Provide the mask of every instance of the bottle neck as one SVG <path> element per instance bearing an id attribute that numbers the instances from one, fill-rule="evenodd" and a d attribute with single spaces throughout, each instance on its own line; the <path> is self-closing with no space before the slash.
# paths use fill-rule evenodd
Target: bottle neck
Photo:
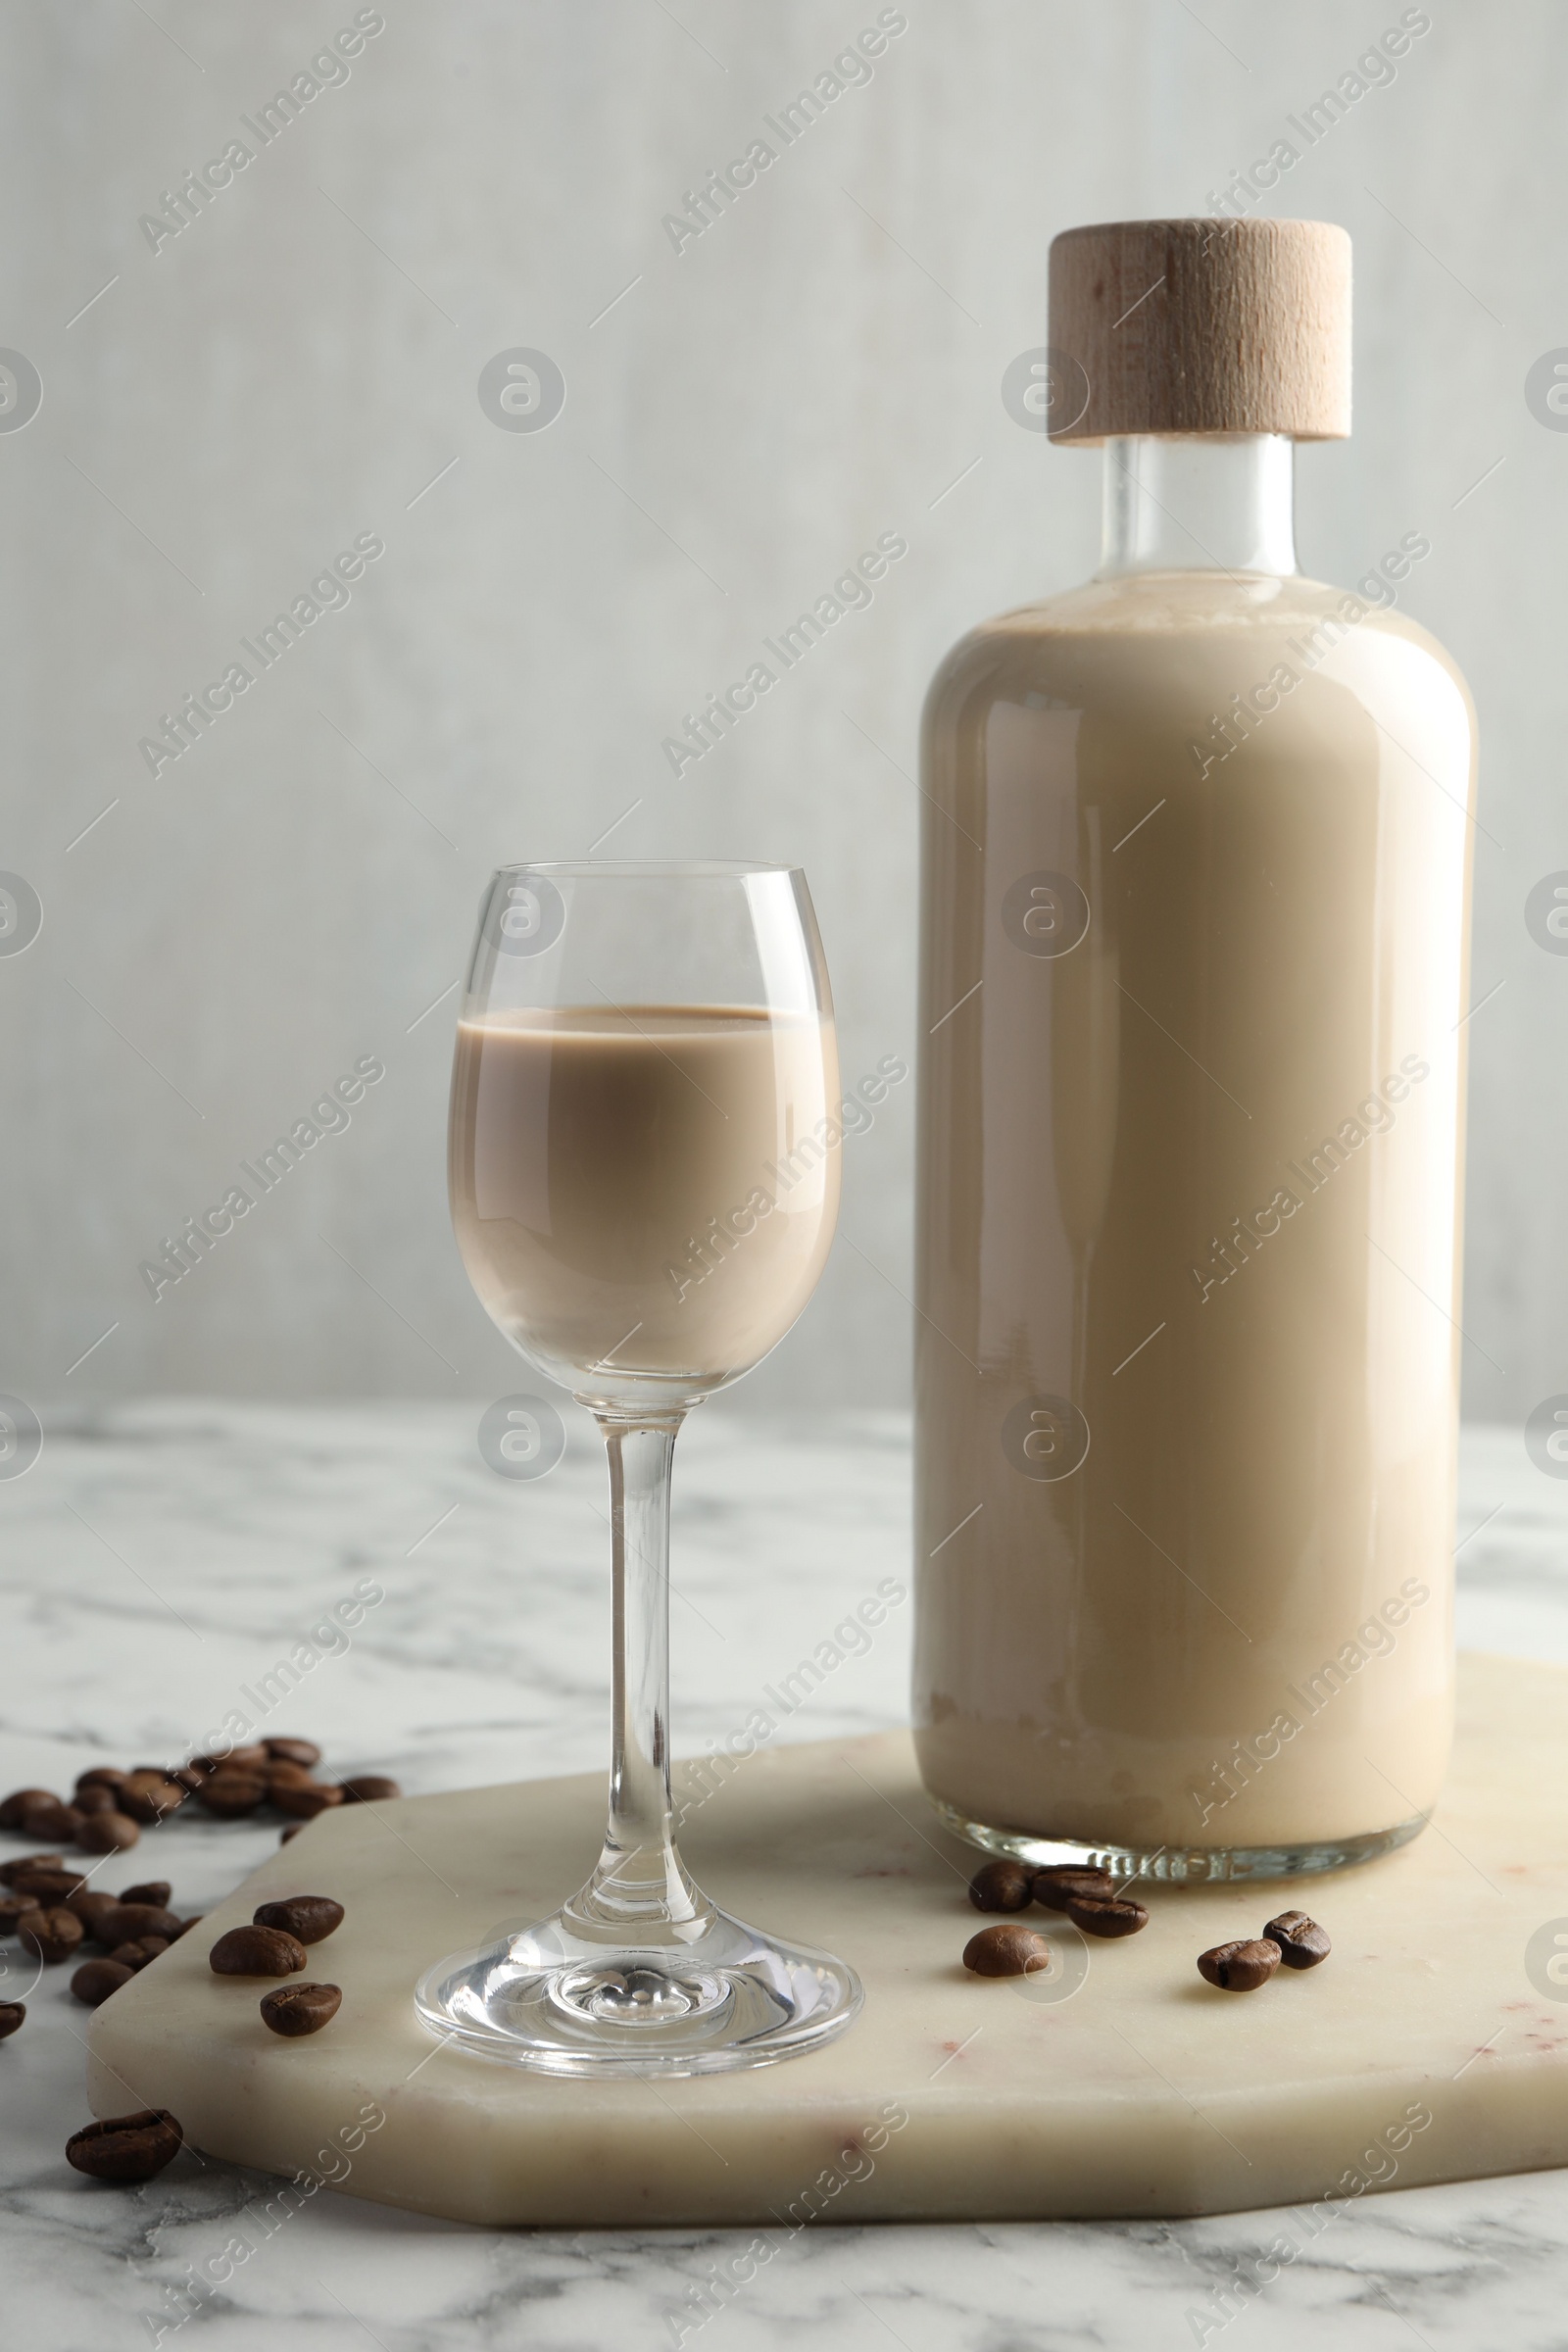
<path id="1" fill-rule="evenodd" d="M 1098 577 L 1152 570 L 1209 570 L 1286 575 L 1298 570 L 1294 542 L 1294 442 L 1279 434 L 1108 437 L 1103 444 L 1103 537 Z"/>

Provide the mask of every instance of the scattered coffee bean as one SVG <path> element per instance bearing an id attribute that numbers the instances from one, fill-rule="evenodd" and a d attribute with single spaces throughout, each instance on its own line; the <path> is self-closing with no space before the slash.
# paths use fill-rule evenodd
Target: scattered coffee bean
<path id="1" fill-rule="evenodd" d="M 140 1831 L 134 1819 L 116 1810 L 109 1809 L 82 1815 L 75 1841 L 82 1852 L 103 1853 L 127 1850 L 139 1841 Z"/>
<path id="2" fill-rule="evenodd" d="M 67 1905 L 81 1921 L 87 1936 L 98 1941 L 97 1922 L 106 1914 L 119 1908 L 119 1897 L 85 1887 L 67 1897 Z"/>
<path id="3" fill-rule="evenodd" d="M 88 1882 L 82 1875 L 58 1868 L 34 1868 L 20 1869 L 13 1884 L 16 1891 L 31 1892 L 43 1905 L 68 1902 L 70 1897 L 85 1888 Z M 53 1862 L 58 1858 L 46 1857 L 48 1861 Z"/>
<path id="4" fill-rule="evenodd" d="M 20 1827 L 22 1835 L 42 1839 L 58 1839 L 65 1843 L 74 1842 L 85 1816 L 80 1811 L 57 1798 L 50 1798 L 35 1805 L 24 1814 Z"/>
<path id="5" fill-rule="evenodd" d="M 118 1899 L 124 1904 L 142 1904 L 168 1910 L 172 1890 L 171 1882 L 150 1881 L 139 1883 L 124 1889 Z"/>
<path id="6" fill-rule="evenodd" d="M 1320 1964 L 1330 1953 L 1332 1946 L 1326 1932 L 1306 1914 L 1297 1909 L 1278 1916 L 1263 1929 L 1263 1937 L 1278 1946 L 1282 1963 L 1293 1970 L 1303 1970 Z"/>
<path id="7" fill-rule="evenodd" d="M 210 1953 L 210 1965 L 215 1973 L 244 1976 L 283 1977 L 304 1969 L 307 1957 L 305 1947 L 290 1934 L 270 1927 L 252 1925 L 233 1928 L 218 1938 Z"/>
<path id="8" fill-rule="evenodd" d="M 299 1786 L 287 1784 L 274 1785 L 270 1791 L 271 1802 L 278 1811 L 295 1818 L 311 1819 L 323 1810 L 343 1802 L 343 1790 L 338 1787 L 310 1782 Z"/>
<path id="9" fill-rule="evenodd" d="M 83 1939 L 84 1930 L 81 1921 L 71 1911 L 61 1906 L 42 1906 L 24 1914 L 19 1926 L 18 1935 L 23 1947 L 47 1963 L 61 1962 L 73 1955 Z"/>
<path id="10" fill-rule="evenodd" d="M 101 1783 L 93 1783 L 76 1788 L 70 1802 L 79 1814 L 88 1815 L 117 1809 L 118 1790 Z"/>
<path id="11" fill-rule="evenodd" d="M 0 1883 L 13 1886 L 17 1886 L 20 1880 L 35 1872 L 62 1869 L 63 1855 L 52 1852 L 27 1855 L 0 1864 Z"/>
<path id="12" fill-rule="evenodd" d="M 314 1786 L 314 1775 L 307 1766 L 285 1760 L 269 1762 L 262 1775 L 270 1791 L 279 1786 Z"/>
<path id="13" fill-rule="evenodd" d="M 97 2007 L 124 1983 L 128 1982 L 133 1972 L 128 1964 L 122 1964 L 113 1958 L 100 1958 L 85 1962 L 74 1971 L 71 1981 L 71 1991 L 77 2000 L 89 2006 Z"/>
<path id="14" fill-rule="evenodd" d="M 172 1781 L 189 1793 L 193 1793 L 199 1789 L 209 1776 L 205 1772 L 190 1766 L 183 1766 L 171 1771 L 169 1777 Z"/>
<path id="15" fill-rule="evenodd" d="M 117 1945 L 109 1953 L 110 1960 L 133 1973 L 144 1967 L 170 1947 L 170 1938 L 155 1935 Z"/>
<path id="16" fill-rule="evenodd" d="M 968 1892 L 970 1903 L 981 1912 L 1015 1912 L 1027 1907 L 1032 1898 L 1032 1875 L 1026 1866 L 1006 1857 L 987 1862 L 975 1873 L 969 1884 Z"/>
<path id="17" fill-rule="evenodd" d="M 1047 1908 L 1065 1910 L 1070 1896 L 1079 1895 L 1109 1899 L 1115 1895 L 1115 1882 L 1109 1873 L 1093 1865 L 1042 1867 L 1033 1876 L 1033 1893 L 1035 1901 Z"/>
<path id="18" fill-rule="evenodd" d="M 24 2021 L 26 2004 L 20 2002 L 0 2001 L 0 2041 L 17 2032 Z"/>
<path id="19" fill-rule="evenodd" d="M 400 1784 L 386 1777 L 358 1775 L 341 1783 L 342 1801 L 346 1803 L 392 1801 L 402 1795 Z"/>
<path id="20" fill-rule="evenodd" d="M 238 1818 L 255 1811 L 267 1796 L 267 1785 L 257 1774 L 221 1771 L 204 1782 L 196 1793 L 196 1802 L 207 1810 L 222 1818 Z"/>
<path id="21" fill-rule="evenodd" d="M 299 1835 L 309 1825 L 302 1821 L 298 1821 L 285 1828 L 280 1836 L 279 1844 L 284 1845 Z"/>
<path id="22" fill-rule="evenodd" d="M 99 2180 L 120 2184 L 139 2183 L 151 2179 L 167 2167 L 179 2150 L 183 2136 L 181 2126 L 168 2111 L 146 2111 L 98 2122 L 74 2134 L 65 2147 L 68 2161 L 74 2169 Z"/>
<path id="23" fill-rule="evenodd" d="M 261 1998 L 260 2011 L 263 2021 L 272 2032 L 288 2037 L 297 2037 L 317 2033 L 333 2018 L 341 2005 L 342 1995 L 340 1987 L 326 1984 L 306 1983 L 281 1986 Z"/>
<path id="24" fill-rule="evenodd" d="M 1053 1949 L 1048 1938 L 1022 1926 L 1008 1923 L 982 1930 L 967 1942 L 962 1955 L 962 1964 L 968 1971 L 986 1977 L 1014 1977 L 1028 1974 L 1033 1969 L 1050 1967 Z"/>
<path id="25" fill-rule="evenodd" d="M 8 1936 L 15 1934 L 21 1921 L 28 1911 L 41 1908 L 39 1898 L 32 1892 L 25 1890 L 13 1890 L 0 1899 L 0 1936 Z"/>
<path id="26" fill-rule="evenodd" d="M 274 1737 L 266 1739 L 264 1743 L 269 1756 L 277 1761 L 286 1762 L 308 1768 L 313 1767 L 320 1761 L 321 1749 L 312 1741 L 291 1737 Z"/>
<path id="27" fill-rule="evenodd" d="M 1197 1965 L 1201 1976 L 1212 1984 L 1227 1990 L 1250 1990 L 1261 1986 L 1274 1975 L 1280 1963 L 1280 1947 L 1271 1940 L 1234 1940 L 1212 1948 L 1200 1956 Z"/>
<path id="28" fill-rule="evenodd" d="M 1148 1924 L 1149 1912 L 1142 1903 L 1131 1897 L 1102 1896 L 1095 1894 L 1072 1894 L 1064 1905 L 1068 1919 L 1086 1934 L 1105 1938 L 1120 1937 L 1138 1933 Z"/>
<path id="29" fill-rule="evenodd" d="M 95 1939 L 107 1949 L 113 1950 L 117 1945 L 152 1936 L 172 1939 L 178 1933 L 179 1921 L 165 1908 L 141 1903 L 118 1902 L 112 1908 L 99 1915 L 91 1930 Z"/>
<path id="30" fill-rule="evenodd" d="M 13 1792 L 0 1801 L 0 1829 L 17 1831 L 27 1812 L 44 1803 L 58 1803 L 60 1799 L 54 1791 L 33 1788 L 24 1788 Z"/>
<path id="31" fill-rule="evenodd" d="M 253 1914 L 255 1925 L 285 1931 L 303 1944 L 313 1944 L 330 1936 L 343 1921 L 344 1907 L 332 1898 L 307 1894 L 265 1903 Z"/>
<path id="32" fill-rule="evenodd" d="M 77 1776 L 75 1788 L 78 1792 L 91 1786 L 105 1786 L 113 1791 L 122 1784 L 126 1776 L 121 1769 L 113 1767 L 93 1767 Z"/>
<path id="33" fill-rule="evenodd" d="M 175 1809 L 186 1800 L 187 1791 L 169 1778 L 162 1768 L 141 1767 L 126 1776 L 119 1790 L 120 1808 L 144 1826 L 154 1824 Z"/>
<path id="34" fill-rule="evenodd" d="M 261 1742 L 234 1746 L 224 1754 L 205 1754 L 191 1758 L 192 1768 L 212 1774 L 224 1769 L 254 1773 L 268 1762 L 268 1751 Z"/>

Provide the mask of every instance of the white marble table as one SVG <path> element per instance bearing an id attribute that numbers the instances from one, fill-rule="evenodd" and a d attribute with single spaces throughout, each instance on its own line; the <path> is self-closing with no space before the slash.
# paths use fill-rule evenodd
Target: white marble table
<path id="1" fill-rule="evenodd" d="M 0 1486 L 5 1663 L 0 1683 L 0 1785 L 66 1786 L 88 1761 L 158 1762 L 195 1746 L 363 1579 L 384 1591 L 339 1654 L 324 1656 L 267 1717 L 266 1728 L 321 1738 L 331 1767 L 392 1773 L 412 1791 L 595 1766 L 604 1753 L 607 1670 L 604 1495 L 590 1430 L 574 1425 L 564 1462 L 535 1486 L 503 1482 L 479 1461 L 473 1409 L 300 1409 L 166 1404 L 57 1418 L 31 1473 Z M 132 2192 L 82 2181 L 63 2162 L 64 2137 L 85 2121 L 80 2011 L 52 1970 L 0 2057 L 0 2313 L 28 2352 L 112 2352 L 161 2341 L 184 2352 L 339 2352 L 675 2347 L 690 2292 L 750 2234 L 685 2230 L 544 2235 L 464 2230 L 320 2193 L 220 2286 L 177 2297 L 267 2197 L 267 2180 L 185 2154 L 158 2180 Z M 1344 2211 L 1260 2292 L 1252 2266 L 1286 2226 L 1268 2213 L 1173 2224 L 818 2228 L 798 2237 L 699 2332 L 704 2352 L 770 2352 L 807 2328 L 820 2352 L 897 2343 L 909 2352 L 1011 2352 L 1090 2344 L 1116 2352 L 1225 2341 L 1226 2352 L 1336 2345 L 1542 2352 L 1568 2344 L 1568 2177 L 1549 2174 L 1373 2196 Z M 785 1658 L 815 1644 L 883 1575 L 907 1576 L 907 1427 L 892 1415 L 764 1429 L 709 1408 L 688 1426 L 677 1457 L 675 1659 L 677 1744 L 689 1750 L 724 1737 Z M 1460 1641 L 1568 1662 L 1568 1490 L 1533 1469 L 1516 1431 L 1469 1433 L 1460 1519 Z M 177 1819 L 103 1869 L 95 1885 L 172 1877 L 177 1908 L 200 1911 L 271 1848 L 277 1831 Z M 802 1707 L 783 1736 L 809 1738 L 893 1724 L 905 1714 L 908 1607 Z M 1234 2319 L 1215 2328 L 1213 2289 L 1229 2292 Z"/>

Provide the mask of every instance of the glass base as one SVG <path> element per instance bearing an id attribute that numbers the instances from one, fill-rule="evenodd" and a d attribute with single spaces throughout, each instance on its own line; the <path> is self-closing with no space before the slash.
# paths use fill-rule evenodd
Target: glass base
<path id="1" fill-rule="evenodd" d="M 1123 1881 L 1145 1880 L 1183 1883 L 1213 1883 L 1285 1878 L 1321 1873 L 1373 1859 L 1407 1843 L 1426 1826 L 1427 1815 L 1418 1815 L 1383 1831 L 1324 1840 L 1252 1846 L 1190 1848 L 1156 1847 L 1051 1837 L 972 1822 L 959 1810 L 933 1796 L 928 1800 L 949 1832 L 990 1854 L 1014 1858 L 1039 1867 L 1075 1863 L 1098 1866 Z"/>
<path id="2" fill-rule="evenodd" d="M 428 2031 L 475 2055 L 556 2076 L 690 2075 L 730 2071 L 778 2062 L 821 2045 L 849 2028 L 864 1999 L 859 1980 L 846 1964 L 825 1954 L 779 1942 L 719 1911 L 693 1939 L 640 1947 L 588 1940 L 558 1915 L 474 1953 L 452 1955 L 429 1970 L 416 1990 L 416 2009 Z"/>

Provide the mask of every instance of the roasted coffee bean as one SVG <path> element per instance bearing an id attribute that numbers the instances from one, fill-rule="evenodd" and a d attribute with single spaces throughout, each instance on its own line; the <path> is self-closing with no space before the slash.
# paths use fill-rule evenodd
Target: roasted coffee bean
<path id="1" fill-rule="evenodd" d="M 124 1983 L 128 1982 L 133 1971 L 130 1966 L 110 1957 L 89 1960 L 75 1970 L 71 1981 L 71 1991 L 77 2000 L 88 2006 L 97 2007 Z"/>
<path id="2" fill-rule="evenodd" d="M 19 1925 L 18 1935 L 23 1947 L 47 1963 L 58 1963 L 72 1956 L 84 1938 L 84 1928 L 75 1914 L 62 1906 L 41 1906 L 36 1910 L 25 1913 Z"/>
<path id="3" fill-rule="evenodd" d="M 1032 1875 L 1026 1867 L 1010 1859 L 992 1860 L 980 1867 L 969 1882 L 968 1895 L 972 1906 L 980 1912 L 1010 1913 L 1026 1908 L 1032 1898 Z"/>
<path id="4" fill-rule="evenodd" d="M 20 2002 L 0 2001 L 0 2041 L 17 2032 L 24 2021 L 26 2004 Z"/>
<path id="5" fill-rule="evenodd" d="M 1127 1936 L 1140 1931 L 1148 1924 L 1149 1912 L 1142 1903 L 1130 1897 L 1073 1894 L 1064 1905 L 1068 1919 L 1086 1934 L 1105 1938 Z"/>
<path id="6" fill-rule="evenodd" d="M 170 1947 L 171 1938 L 160 1936 L 150 1936 L 116 1945 L 109 1953 L 110 1960 L 133 1973 L 144 1967 Z"/>
<path id="7" fill-rule="evenodd" d="M 1022 1926 L 1010 1923 L 982 1930 L 967 1942 L 962 1955 L 962 1964 L 968 1971 L 986 1977 L 1010 1977 L 1026 1975 L 1033 1970 L 1050 1967 L 1053 1949 L 1048 1938 Z"/>
<path id="8" fill-rule="evenodd" d="M 343 1921 L 344 1907 L 332 1898 L 307 1894 L 264 1903 L 253 1915 L 256 1925 L 282 1930 L 304 1944 L 313 1944 L 330 1936 Z"/>
<path id="9" fill-rule="evenodd" d="M 79 1792 L 88 1787 L 97 1786 L 107 1787 L 112 1792 L 122 1785 L 126 1776 L 122 1769 L 112 1767 L 95 1767 L 87 1770 L 76 1777 L 75 1788 L 78 1793 L 75 1801 L 79 1801 Z"/>
<path id="10" fill-rule="evenodd" d="M 186 1800 L 187 1790 L 168 1778 L 162 1768 L 142 1767 L 127 1775 L 119 1791 L 120 1808 L 144 1826 L 155 1823 L 175 1809 Z"/>
<path id="11" fill-rule="evenodd" d="M 8 1936 L 15 1934 L 20 1923 L 29 1910 L 43 1908 L 37 1895 L 27 1889 L 10 1891 L 0 1899 L 0 1936 Z"/>
<path id="12" fill-rule="evenodd" d="M 222 1770 L 231 1770 L 252 1773 L 259 1771 L 268 1762 L 268 1751 L 261 1742 L 234 1746 L 224 1754 L 205 1753 L 191 1758 L 191 1768 L 211 1775 Z"/>
<path id="13" fill-rule="evenodd" d="M 1304 1912 L 1294 1910 L 1283 1914 L 1268 1923 L 1263 1931 L 1263 1937 L 1278 1946 L 1282 1963 L 1293 1970 L 1303 1970 L 1320 1964 L 1330 1953 L 1332 1946 L 1326 1932 Z"/>
<path id="14" fill-rule="evenodd" d="M 195 1793 L 195 1802 L 220 1818 L 238 1818 L 255 1812 L 268 1794 L 266 1783 L 256 1774 L 222 1771 L 206 1780 Z"/>
<path id="15" fill-rule="evenodd" d="M 164 1936 L 171 1940 L 178 1934 L 179 1921 L 165 1908 L 141 1903 L 118 1902 L 109 1910 L 99 1915 L 91 1930 L 95 1939 L 107 1949 L 113 1950 L 117 1945 L 151 1936 Z"/>
<path id="16" fill-rule="evenodd" d="M 343 1802 L 347 1803 L 391 1801 L 402 1795 L 400 1785 L 387 1777 L 357 1775 L 340 1783 Z"/>
<path id="17" fill-rule="evenodd" d="M 309 1768 L 320 1762 L 321 1748 L 312 1741 L 291 1737 L 271 1737 L 263 1741 L 267 1751 L 273 1760 L 295 1764 Z"/>
<path id="18" fill-rule="evenodd" d="M 341 2004 L 341 1987 L 326 1984 L 306 1983 L 281 1986 L 262 1998 L 259 2008 L 263 2021 L 272 2032 L 288 2037 L 297 2037 L 317 2033 L 335 2016 Z"/>
<path id="19" fill-rule="evenodd" d="M 22 1836 L 43 1839 L 57 1839 L 67 1844 L 75 1840 L 85 1816 L 76 1808 L 57 1798 L 49 1798 L 34 1805 L 24 1814 L 20 1827 Z"/>
<path id="20" fill-rule="evenodd" d="M 1201 1976 L 1212 1984 L 1227 1990 L 1250 1990 L 1261 1986 L 1275 1974 L 1280 1962 L 1280 1946 L 1268 1939 L 1232 1941 L 1212 1948 L 1200 1956 L 1197 1965 Z"/>
<path id="21" fill-rule="evenodd" d="M 268 1763 L 261 1774 L 270 1789 L 282 1786 L 314 1786 L 314 1775 L 305 1765 L 284 1760 Z"/>
<path id="22" fill-rule="evenodd" d="M 270 1792 L 271 1803 L 278 1811 L 295 1818 L 312 1819 L 323 1810 L 337 1805 L 344 1800 L 341 1788 L 310 1782 L 303 1785 L 282 1784 L 273 1786 Z"/>
<path id="23" fill-rule="evenodd" d="M 170 1780 L 190 1793 L 197 1791 L 209 1776 L 203 1771 L 189 1765 L 172 1769 L 169 1775 Z"/>
<path id="24" fill-rule="evenodd" d="M 100 1783 L 93 1783 L 77 1788 L 74 1792 L 71 1802 L 78 1813 L 89 1815 L 117 1809 L 117 1789 Z"/>
<path id="25" fill-rule="evenodd" d="M 21 1869 L 13 1883 L 15 1891 L 31 1893 L 43 1904 L 65 1903 L 74 1895 L 86 1887 L 88 1882 L 82 1875 L 56 1867 L 46 1868 Z M 45 1857 L 52 1862 L 57 1858 Z"/>
<path id="26" fill-rule="evenodd" d="M 172 1883 L 163 1881 L 141 1882 L 124 1889 L 118 1899 L 124 1904 L 142 1904 L 168 1910 L 172 1894 Z"/>
<path id="27" fill-rule="evenodd" d="M 1033 1878 L 1033 1899 L 1044 1907 L 1065 1911 L 1070 1896 L 1079 1895 L 1107 1899 L 1115 1895 L 1115 1882 L 1109 1873 L 1096 1866 L 1049 1866 L 1035 1871 Z"/>
<path id="28" fill-rule="evenodd" d="M 215 1973 L 243 1976 L 282 1977 L 300 1971 L 306 1966 L 306 1948 L 290 1934 L 273 1928 L 252 1924 L 231 1929 L 219 1938 L 210 1952 L 210 1965 Z"/>
<path id="29" fill-rule="evenodd" d="M 302 1821 L 297 1821 L 284 1829 L 280 1836 L 279 1842 L 280 1846 L 285 1845 L 293 1838 L 299 1836 L 303 1829 L 309 1825 Z"/>
<path id="30" fill-rule="evenodd" d="M 79 1850 L 92 1853 L 104 1853 L 127 1850 L 139 1841 L 140 1831 L 135 1821 L 117 1810 L 105 1810 L 84 1815 L 75 1838 Z"/>
<path id="31" fill-rule="evenodd" d="M 58 1870 L 63 1867 L 63 1856 L 56 1852 L 30 1854 L 0 1864 L 0 1883 L 14 1886 L 24 1878 L 35 1872 Z"/>
<path id="32" fill-rule="evenodd" d="M 55 1791 L 33 1788 L 24 1788 L 13 1792 L 0 1801 L 0 1829 L 15 1831 L 20 1827 L 26 1813 L 45 1802 L 57 1804 L 61 1801 Z"/>
<path id="33" fill-rule="evenodd" d="M 119 1908 L 119 1898 L 111 1894 L 84 1887 L 67 1898 L 67 1905 L 82 1922 L 86 1935 L 96 1940 L 98 1919 Z"/>
<path id="34" fill-rule="evenodd" d="M 119 2184 L 141 2183 L 162 2172 L 178 2152 L 183 2138 L 181 2126 L 168 2111 L 150 2110 L 97 2122 L 73 2135 L 66 2145 L 67 2160 L 74 2168 L 98 2180 Z"/>

